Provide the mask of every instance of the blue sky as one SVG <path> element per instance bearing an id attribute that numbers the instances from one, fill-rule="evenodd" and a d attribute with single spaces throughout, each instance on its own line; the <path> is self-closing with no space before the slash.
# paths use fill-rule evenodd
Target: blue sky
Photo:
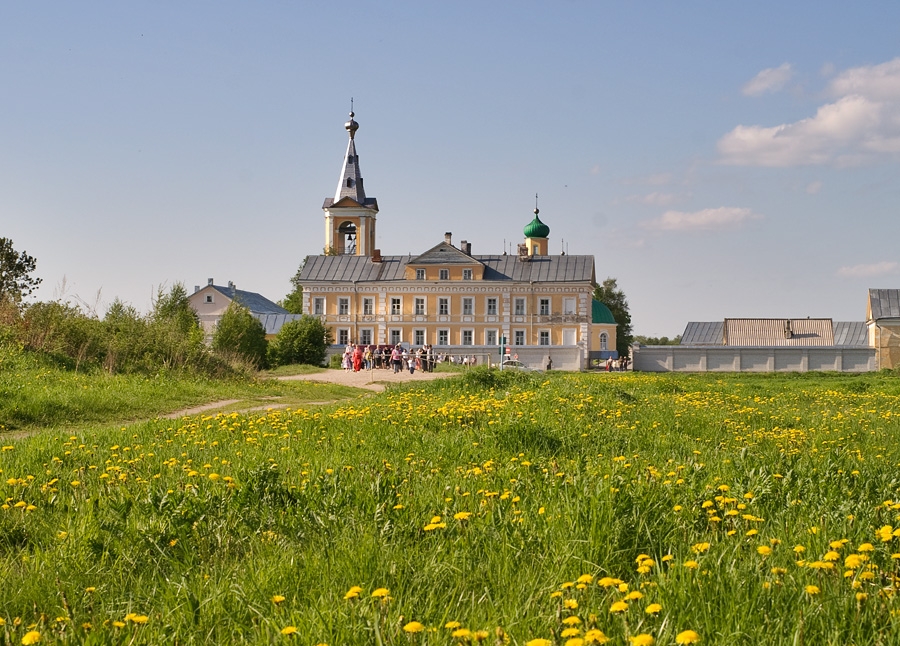
<path id="1" fill-rule="evenodd" d="M 304 256 L 323 250 L 323 200 L 334 194 L 346 144 L 344 125 L 352 96 L 359 125 L 357 148 L 368 195 L 379 198 L 378 245 L 385 254 L 418 253 L 442 241 L 445 230 L 472 243 L 474 254 L 497 253 L 521 240 L 538 192 L 542 219 L 550 226 L 551 251 L 595 255 L 598 280 L 615 276 L 628 298 L 637 334 L 674 336 L 690 321 L 747 316 L 810 316 L 863 321 L 868 287 L 896 287 L 900 277 L 897 162 L 900 158 L 900 3 L 791 2 L 719 3 L 517 2 L 257 3 L 223 1 L 178 3 L 0 3 L 0 86 L 4 96 L 0 133 L 0 234 L 36 257 L 43 284 L 35 297 L 78 300 L 102 312 L 116 296 L 146 311 L 157 288 L 180 280 L 190 289 L 211 277 L 279 300 Z"/>

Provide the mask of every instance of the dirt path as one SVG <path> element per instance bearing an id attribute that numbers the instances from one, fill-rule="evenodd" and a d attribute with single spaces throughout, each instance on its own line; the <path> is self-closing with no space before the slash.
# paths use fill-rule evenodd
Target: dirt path
<path id="1" fill-rule="evenodd" d="M 411 375 L 408 371 L 394 373 L 391 369 L 385 370 L 362 371 L 358 372 L 329 369 L 323 372 L 317 373 L 277 377 L 277 379 L 286 381 L 297 380 L 319 381 L 371 390 L 377 392 L 383 392 L 387 384 L 418 382 L 451 377 L 458 373 L 442 372 L 438 373 L 418 371 Z"/>

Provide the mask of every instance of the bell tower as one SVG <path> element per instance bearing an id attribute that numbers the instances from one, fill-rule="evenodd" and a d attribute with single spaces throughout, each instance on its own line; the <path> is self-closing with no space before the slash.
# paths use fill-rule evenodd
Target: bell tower
<path id="1" fill-rule="evenodd" d="M 325 253 L 331 255 L 346 255 L 371 256 L 374 250 L 376 219 L 378 208 L 376 199 L 366 197 L 355 144 L 355 135 L 360 126 L 354 119 L 355 113 L 350 111 L 350 119 L 345 125 L 349 138 L 347 151 L 343 161 L 340 178 L 334 197 L 326 199 L 323 205 L 325 216 Z"/>

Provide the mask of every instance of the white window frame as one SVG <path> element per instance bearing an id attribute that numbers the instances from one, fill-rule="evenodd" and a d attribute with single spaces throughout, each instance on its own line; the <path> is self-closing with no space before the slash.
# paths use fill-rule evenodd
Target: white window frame
<path id="1" fill-rule="evenodd" d="M 320 316 L 325 315 L 326 311 L 326 299 L 323 297 L 315 297 L 313 300 L 313 315 Z"/>
<path id="2" fill-rule="evenodd" d="M 427 344 L 427 334 L 425 329 L 421 328 L 413 329 L 413 345 L 417 346 L 421 346 Z"/>
<path id="3" fill-rule="evenodd" d="M 485 329 L 485 345 L 492 346 L 499 345 L 499 331 L 496 329 Z"/>
<path id="4" fill-rule="evenodd" d="M 374 315 L 374 297 L 363 297 L 363 315 L 367 315 L 369 316 Z"/>
<path id="5" fill-rule="evenodd" d="M 544 316 L 549 316 L 551 313 L 551 298 L 539 298 L 539 315 Z"/>
<path id="6" fill-rule="evenodd" d="M 372 345 L 374 337 L 374 332 L 372 328 L 362 328 L 359 330 L 360 334 L 360 343 L 363 345 Z"/>
<path id="7" fill-rule="evenodd" d="M 473 270 L 471 269 L 464 269 L 463 268 L 462 273 L 463 280 L 473 280 Z"/>
<path id="8" fill-rule="evenodd" d="M 414 302 L 414 314 L 418 316 L 422 316 L 426 315 L 426 299 L 423 297 L 415 297 Z"/>
<path id="9" fill-rule="evenodd" d="M 526 330 L 522 329 L 513 330 L 513 346 L 522 346 L 526 345 Z"/>
<path id="10" fill-rule="evenodd" d="M 462 297 L 462 315 L 467 316 L 474 316 L 474 297 Z"/>
<path id="11" fill-rule="evenodd" d="M 543 329 L 538 331 L 539 345 L 544 346 L 551 346 L 551 331 L 548 329 Z"/>
<path id="12" fill-rule="evenodd" d="M 445 328 L 443 329 L 437 329 L 437 345 L 442 346 L 450 346 L 450 330 Z"/>
<path id="13" fill-rule="evenodd" d="M 350 332 L 349 328 L 339 328 L 337 331 L 337 341 L 338 345 L 346 345 L 350 343 Z"/>
<path id="14" fill-rule="evenodd" d="M 514 316 L 525 316 L 527 313 L 526 298 L 516 297 L 514 300 Z"/>
<path id="15" fill-rule="evenodd" d="M 208 304 L 214 304 L 214 295 L 210 293 L 206 295 L 205 299 L 205 303 Z"/>
<path id="16" fill-rule="evenodd" d="M 395 346 L 402 342 L 402 328 L 390 328 L 388 335 L 390 345 Z"/>
<path id="17" fill-rule="evenodd" d="M 390 310 L 391 316 L 401 316 L 403 306 L 402 301 L 402 297 L 391 297 L 390 304 Z"/>
<path id="18" fill-rule="evenodd" d="M 340 297 L 338 300 L 338 315 L 349 315 L 350 311 L 350 301 L 349 297 Z"/>
<path id="19" fill-rule="evenodd" d="M 450 297 L 439 297 L 438 302 L 438 314 L 442 316 L 450 316 Z"/>
<path id="20" fill-rule="evenodd" d="M 601 332 L 600 337 L 599 335 L 600 351 L 604 351 L 608 350 L 608 336 L 606 332 Z"/>
<path id="21" fill-rule="evenodd" d="M 442 280 L 449 280 L 449 269 L 440 269 L 439 272 L 439 279 Z"/>
<path id="22" fill-rule="evenodd" d="M 416 280 L 425 280 L 426 278 L 426 270 L 424 269 L 417 269 L 415 270 L 416 276 Z"/>
<path id="23" fill-rule="evenodd" d="M 475 334 L 474 329 L 470 328 L 465 328 L 460 331 L 460 345 L 466 346 L 470 346 L 474 345 L 474 340 Z"/>
<path id="24" fill-rule="evenodd" d="M 498 303 L 499 299 L 496 297 L 487 297 L 485 304 L 486 315 L 490 316 L 494 316 L 498 315 Z"/>

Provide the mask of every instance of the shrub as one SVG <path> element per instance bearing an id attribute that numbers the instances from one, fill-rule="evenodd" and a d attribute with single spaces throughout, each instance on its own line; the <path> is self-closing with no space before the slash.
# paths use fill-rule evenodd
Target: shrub
<path id="1" fill-rule="evenodd" d="M 265 336 L 265 330 L 261 322 L 252 315 L 248 309 L 236 303 L 232 302 L 224 313 L 215 330 L 212 341 L 212 349 L 226 358 L 234 354 L 258 368 L 265 367 L 267 350 L 268 345 Z"/>
<path id="2" fill-rule="evenodd" d="M 323 365 L 327 347 L 331 342 L 331 334 L 319 318 L 307 315 L 298 320 L 286 322 L 269 346 L 269 363 L 274 367 L 281 365 L 296 364 L 305 364 L 317 366 Z"/>

